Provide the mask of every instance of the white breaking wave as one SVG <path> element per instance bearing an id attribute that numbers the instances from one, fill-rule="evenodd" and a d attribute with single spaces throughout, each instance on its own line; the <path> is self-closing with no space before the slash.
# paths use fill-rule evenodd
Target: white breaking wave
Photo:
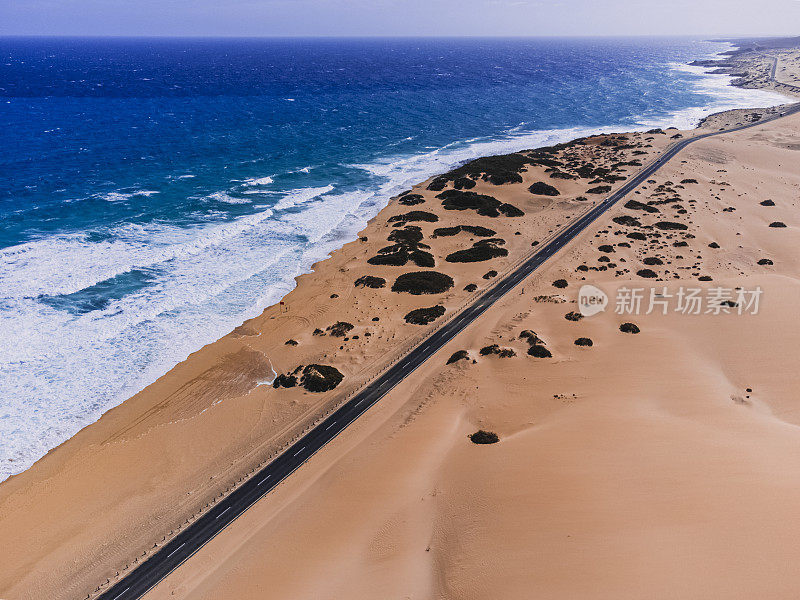
<path id="1" fill-rule="evenodd" d="M 460 141 L 413 155 L 397 155 L 354 166 L 372 175 L 375 183 L 368 189 L 344 192 L 330 185 L 279 192 L 254 189 L 241 192 L 261 194 L 270 206 L 231 220 L 221 212 L 193 228 L 159 224 L 121 226 L 107 232 L 99 242 L 87 233 L 59 234 L 0 250 L 0 329 L 5 340 L 24 340 L 24 344 L 0 344 L 0 385 L 4 397 L 0 409 L 0 480 L 23 470 L 48 451 L 150 383 L 200 347 L 223 336 L 246 319 L 255 316 L 294 287 L 294 278 L 355 236 L 392 196 L 431 176 L 478 157 L 549 145 L 596 133 L 632 130 L 630 125 L 526 131 L 523 123 L 501 136 Z M 687 108 L 663 117 L 642 116 L 637 122 L 643 128 L 675 126 L 688 129 L 709 113 L 732 108 L 781 104 L 787 100 L 779 94 L 731 88 L 729 76 L 705 74 L 701 68 L 673 65 L 695 76 L 692 86 L 713 98 L 709 105 Z M 88 311 L 58 309 L 41 298 L 85 294 L 95 285 L 140 271 L 147 274 L 147 285 Z M 249 203 L 222 190 L 207 197 L 226 203 Z M 244 188 L 272 185 L 272 176 L 245 180 Z M 122 201 L 148 189 L 106 196 L 109 201 Z M 274 373 L 264 372 L 262 380 L 269 382 Z M 309 173 L 311 165 L 295 172 Z"/>

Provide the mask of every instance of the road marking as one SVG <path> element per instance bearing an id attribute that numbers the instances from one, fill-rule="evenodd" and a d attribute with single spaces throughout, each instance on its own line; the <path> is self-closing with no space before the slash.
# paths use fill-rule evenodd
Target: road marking
<path id="1" fill-rule="evenodd" d="M 336 421 L 332 421 L 325 429 L 326 431 L 328 430 L 336 424 Z"/>
<path id="2" fill-rule="evenodd" d="M 126 593 L 130 588 L 130 586 L 129 586 L 119 594 L 115 596 L 113 600 L 116 600 Z"/>
<path id="3" fill-rule="evenodd" d="M 185 542 L 184 542 L 177 548 L 170 553 L 167 557 L 168 558 L 170 557 L 183 547 L 185 544 Z"/>
<path id="4" fill-rule="evenodd" d="M 301 448 L 295 453 L 294 454 L 295 457 L 299 455 L 304 449 L 305 451 L 305 446 L 304 446 Z"/>
<path id="5" fill-rule="evenodd" d="M 222 511 L 219 515 L 217 515 L 216 519 L 220 518 L 223 515 L 231 508 L 229 507 L 226 508 L 226 509 Z"/>
<path id="6" fill-rule="evenodd" d="M 262 484 L 268 479 L 272 476 L 271 475 L 267 475 L 265 478 L 260 481 L 258 485 L 260 486 Z"/>

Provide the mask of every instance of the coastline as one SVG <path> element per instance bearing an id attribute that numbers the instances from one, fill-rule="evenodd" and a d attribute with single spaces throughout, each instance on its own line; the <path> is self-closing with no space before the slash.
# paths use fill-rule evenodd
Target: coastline
<path id="1" fill-rule="evenodd" d="M 359 237 L 312 265 L 312 272 L 296 277 L 297 287 L 284 297 L 288 313 L 275 304 L 218 341 L 204 347 L 139 394 L 107 412 L 102 418 L 47 454 L 30 469 L 0 484 L 0 520 L 15 514 L 15 527 L 37 530 L 36 544 L 53 548 L 43 556 L 20 563 L 0 588 L 25 589 L 42 569 L 50 572 L 49 580 L 35 583 L 49 594 L 66 573 L 58 571 L 70 555 L 81 554 L 93 567 L 74 578 L 63 594 L 86 593 L 86 584 L 101 570 L 129 563 L 132 548 L 148 548 L 154 541 L 153 531 L 174 531 L 189 514 L 196 515 L 210 499 L 227 490 L 256 465 L 265 462 L 344 388 L 322 398 L 296 390 L 274 390 L 263 385 L 272 369 L 285 374 L 298 364 L 329 360 L 339 342 L 328 335 L 324 347 L 314 347 L 313 326 L 323 329 L 337 321 L 358 322 L 358 315 L 376 315 L 383 323 L 382 310 L 396 318 L 421 304 L 412 298 L 372 297 L 354 293 L 353 279 L 373 272 L 363 266 L 364 258 L 375 254 L 391 230 L 385 218 L 413 211 L 395 197 L 359 233 Z M 576 200 L 586 189 L 568 180 L 559 181 L 560 199 L 536 198 L 537 204 L 526 207 L 525 227 L 499 222 L 497 233 L 507 244 L 510 256 L 495 263 L 499 272 L 528 247 L 532 237 L 543 239 L 549 232 L 582 209 L 582 201 Z M 375 325 L 359 322 L 357 331 L 338 365 L 346 377 L 344 385 L 351 385 L 378 366 L 372 357 L 384 358 L 398 347 L 398 340 L 408 340 L 418 332 L 406 325 Z M 71 518 L 62 504 L 64 496 L 90 501 L 90 490 L 97 471 L 105 473 L 102 488 L 119 488 L 106 507 L 86 507 L 99 521 L 81 527 L 78 536 L 70 528 L 58 533 L 32 521 L 39 512 Z M 482 182 L 475 188 L 510 204 L 519 204 L 518 194 Z M 478 273 L 462 265 L 448 265 L 448 270 L 458 281 L 479 280 Z M 450 311 L 465 298 L 458 285 L 440 301 Z M 669 136 L 660 136 L 646 156 L 647 160 L 668 142 Z M 426 188 L 435 177 L 415 186 L 411 192 L 433 197 Z M 190 442 L 193 457 L 176 456 L 176 450 Z M 124 531 L 112 529 L 119 524 L 120 509 L 125 513 Z M 36 489 L 44 490 L 35 507 L 30 503 Z M 646 134 L 625 133 L 640 144 Z M 105 564 L 98 566 L 97 548 L 102 548 Z M 149 497 L 136 497 L 142 486 L 150 490 Z M 466 219 L 460 213 L 452 217 L 453 226 Z M 298 340 L 298 347 L 286 347 L 286 340 Z M 451 222 L 437 213 L 442 228 Z M 544 176 L 542 172 L 525 174 L 527 185 L 531 176 Z M 169 481 L 162 480 L 165 472 L 174 475 Z M 29 558 L 37 555 L 33 548 L 27 548 Z M 437 255 L 440 262 L 446 251 L 440 248 Z M 338 293 L 338 298 L 327 298 L 327 292 Z M 517 228 L 525 230 L 525 235 L 515 236 Z M 240 431 L 242 422 L 249 424 L 246 432 Z M 615 138 L 607 134 L 597 140 Z"/>
<path id="2" fill-rule="evenodd" d="M 357 239 L 359 230 L 386 204 L 387 200 L 412 184 L 476 158 L 564 142 L 580 137 L 616 131 L 646 130 L 657 127 L 677 126 L 682 129 L 693 127 L 704 115 L 734 106 L 755 104 L 778 102 L 775 98 L 754 96 L 752 90 L 744 95 L 731 94 L 725 90 L 738 90 L 727 85 L 731 77 L 719 75 L 696 78 L 691 85 L 709 97 L 719 98 L 710 105 L 685 109 L 655 118 L 642 115 L 635 128 L 629 123 L 608 124 L 603 126 L 532 131 L 516 131 L 513 127 L 506 136 L 456 142 L 420 155 L 399 155 L 386 160 L 359 166 L 376 176 L 386 175 L 386 182 L 363 198 L 348 193 L 327 195 L 321 204 L 330 205 L 334 211 L 347 212 L 354 204 L 359 206 L 348 218 L 307 248 L 294 248 L 301 256 L 276 265 L 275 271 L 288 269 L 274 281 L 257 289 L 252 286 L 244 292 L 259 299 L 251 305 L 242 304 L 246 318 L 252 318 L 277 301 L 295 285 L 293 278 L 301 274 L 311 272 L 314 264 L 324 259 L 344 243 Z M 244 318 L 237 316 L 236 320 L 222 319 L 225 325 L 208 327 L 208 332 L 192 334 L 191 343 L 177 343 L 153 363 L 144 362 L 144 368 L 120 389 L 101 386 L 102 396 L 90 395 L 81 405 L 88 412 L 75 422 L 73 413 L 57 416 L 70 424 L 67 431 L 72 435 L 98 418 L 116 403 L 120 403 L 152 382 L 207 343 L 211 343 L 241 323 Z M 37 456 L 24 451 L 10 455 L 16 466 L 0 472 L 0 478 L 28 467 Z M 65 440 L 63 432 L 52 432 L 39 442 L 53 448 Z M 80 248 L 64 247 L 61 252 L 76 252 L 82 261 L 95 259 L 82 253 Z M 99 361 L 97 372 L 114 368 L 115 364 Z M 129 260 L 138 265 L 135 258 L 123 260 L 123 266 L 110 274 L 126 271 Z M 31 324 L 24 320 L 10 327 L 22 331 Z M 264 219 L 266 214 L 255 213 L 246 217 L 244 221 Z M 45 292 L 34 287 L 23 295 L 34 297 Z M 158 310 L 169 310 L 170 304 L 161 297 Z M 326 220 L 326 212 L 320 210 L 315 218 Z M 224 235 L 224 231 L 209 231 L 208 236 Z M 142 358 L 128 352 L 132 361 L 141 362 Z M 235 220 L 229 223 L 232 228 L 245 226 Z M 45 322 L 34 319 L 31 323 L 44 328 Z M 11 418 L 25 419 L 24 415 L 13 412 Z M 89 280 L 85 285 L 103 279 L 102 275 Z M 47 411 L 41 418 L 56 418 Z M 35 279 L 36 270 L 25 274 Z M 38 350 L 45 353 L 48 343 L 45 339 L 45 346 Z M 672 69 L 687 70 L 685 66 L 677 67 L 673 65 Z M 135 244 L 143 241 L 135 238 L 130 241 Z M 152 353 L 159 355 L 157 344 Z M 95 374 L 90 370 L 86 377 L 91 377 Z M 217 194 L 226 195 L 221 189 Z"/>

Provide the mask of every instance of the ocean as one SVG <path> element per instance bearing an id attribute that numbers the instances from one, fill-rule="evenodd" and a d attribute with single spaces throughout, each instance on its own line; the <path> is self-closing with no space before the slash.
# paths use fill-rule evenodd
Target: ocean
<path id="1" fill-rule="evenodd" d="M 396 194 L 413 184 L 471 158 L 549 144 L 600 131 L 622 131 L 672 125 L 688 128 L 704 115 L 729 108 L 774 105 L 786 100 L 776 94 L 732 88 L 726 76 L 708 75 L 685 64 L 731 48 L 725 43 L 683 39 L 104 39 L 0 38 L 0 481 L 20 471 L 199 349 L 265 309 L 294 287 L 293 278 L 348 240 Z"/>

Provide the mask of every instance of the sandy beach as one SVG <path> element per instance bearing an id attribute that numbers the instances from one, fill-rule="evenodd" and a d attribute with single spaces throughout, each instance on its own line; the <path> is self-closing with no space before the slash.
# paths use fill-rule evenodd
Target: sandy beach
<path id="1" fill-rule="evenodd" d="M 383 401 L 150 593 L 151 598 L 532 598 L 794 598 L 800 585 L 794 565 L 800 554 L 794 511 L 800 497 L 800 462 L 795 372 L 800 329 L 791 318 L 799 291 L 800 115 L 694 143 L 390 393 Z M 423 182 L 393 200 L 350 242 L 301 278 L 284 300 L 193 355 L 154 383 L 0 486 L 0 597 L 14 599 L 91 598 L 154 551 L 364 382 L 413 345 L 437 319 L 447 318 L 552 234 L 601 199 L 677 139 L 760 119 L 774 111 L 757 109 L 716 114 L 694 131 L 661 130 L 603 135 L 484 161 Z M 617 315 L 614 303 L 628 288 L 643 289 L 645 310 L 651 288 L 665 289 L 674 303 L 681 288 L 732 290 L 696 315 L 674 311 Z M 777 57 L 776 79 L 792 85 L 800 81 L 800 51 L 781 49 L 734 57 L 736 70 L 752 69 L 745 85 L 783 91 L 758 79 Z M 612 300 L 606 312 L 578 319 L 578 289 L 585 283 L 601 289 Z M 404 292 L 402 274 L 439 272 L 451 280 L 431 295 Z M 331 367 L 344 378 L 332 391 L 315 392 L 307 365 Z M 481 428 L 498 433 L 499 444 L 477 446 L 467 437 Z M 736 290 L 762 290 L 757 311 L 745 306 Z M 638 326 L 635 334 L 619 330 L 626 321 Z"/>

